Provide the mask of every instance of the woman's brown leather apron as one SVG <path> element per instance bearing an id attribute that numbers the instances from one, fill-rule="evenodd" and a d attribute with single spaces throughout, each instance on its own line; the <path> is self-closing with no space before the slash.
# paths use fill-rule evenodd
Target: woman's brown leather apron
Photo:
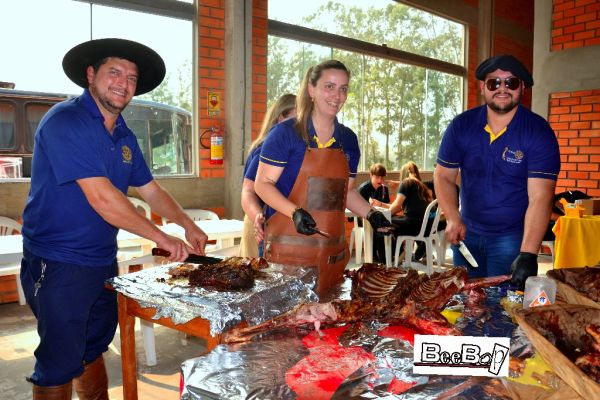
<path id="1" fill-rule="evenodd" d="M 329 239 L 318 234 L 306 235 L 297 233 L 293 221 L 288 217 L 278 212 L 271 216 L 266 223 L 264 256 L 270 262 L 289 265 L 306 266 L 314 266 L 318 267 L 317 292 L 321 293 L 342 279 L 344 270 L 349 259 L 349 254 L 345 236 L 345 209 L 349 172 L 348 163 L 342 149 L 318 148 L 308 148 L 306 152 L 297 178 L 288 199 L 309 212 L 315 221 L 318 229 L 329 234 Z"/>

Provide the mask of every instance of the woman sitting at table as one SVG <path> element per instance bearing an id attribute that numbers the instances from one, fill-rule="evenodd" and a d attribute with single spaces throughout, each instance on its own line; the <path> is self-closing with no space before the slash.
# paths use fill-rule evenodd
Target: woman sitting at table
<path id="1" fill-rule="evenodd" d="M 418 234 L 420 230 L 425 212 L 427 207 L 432 200 L 431 193 L 425 184 L 421 181 L 421 177 L 416 163 L 410 161 L 403 165 L 400 171 L 400 177 L 401 183 L 396 197 L 391 204 L 375 202 L 374 205 L 381 206 L 385 208 L 389 208 L 392 215 L 392 224 L 395 236 L 414 236 Z M 425 246 L 420 241 L 414 258 L 417 260 L 423 257 L 425 250 Z M 401 210 L 401 215 L 397 215 Z"/>

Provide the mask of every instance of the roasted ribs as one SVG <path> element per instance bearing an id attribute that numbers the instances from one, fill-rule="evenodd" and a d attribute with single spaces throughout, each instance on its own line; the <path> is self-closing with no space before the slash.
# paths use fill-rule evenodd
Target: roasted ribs
<path id="1" fill-rule="evenodd" d="M 408 326 L 421 333 L 447 335 L 459 335 L 460 331 L 446 321 L 440 312 L 453 295 L 459 292 L 467 283 L 467 274 L 465 268 L 454 268 L 445 272 L 429 275 L 419 274 L 413 269 L 403 270 L 397 279 L 395 274 L 400 270 L 394 270 L 394 277 L 397 281 L 396 286 L 384 297 L 366 298 L 357 298 L 350 300 L 337 300 L 327 303 L 303 303 L 290 311 L 258 325 L 244 328 L 235 328 L 223 334 L 222 340 L 227 343 L 250 341 L 254 336 L 277 330 L 294 328 L 314 324 L 317 330 L 321 324 L 331 324 L 377 321 Z M 355 292 L 359 297 L 364 297 L 368 291 Z M 379 269 L 368 266 L 368 269 L 380 273 Z M 365 275 L 357 274 L 353 276 L 366 279 Z M 384 285 L 388 285 L 388 281 L 384 279 Z"/>

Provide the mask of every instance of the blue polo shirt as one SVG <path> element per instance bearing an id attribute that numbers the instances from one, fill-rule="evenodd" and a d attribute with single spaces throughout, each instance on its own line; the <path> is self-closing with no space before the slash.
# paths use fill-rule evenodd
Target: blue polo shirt
<path id="1" fill-rule="evenodd" d="M 448 168 L 460 168 L 461 184 L 460 198 L 462 218 L 468 230 L 484 235 L 494 235 L 518 233 L 523 232 L 525 212 L 528 206 L 527 178 L 539 178 L 556 180 L 560 169 L 560 154 L 556 136 L 546 120 L 522 106 L 518 106 L 517 110 L 506 131 L 492 140 L 490 135 L 485 129 L 487 122 L 487 106 L 483 105 L 458 115 L 449 125 L 443 137 L 438 154 L 437 161 L 441 166 Z"/>
<path id="2" fill-rule="evenodd" d="M 244 178 L 248 179 L 255 182 L 258 166 L 260 153 L 262 148 L 262 144 L 252 150 L 249 155 L 246 161 L 244 169 Z"/>
<path id="3" fill-rule="evenodd" d="M 37 256 L 61 262 L 90 266 L 107 266 L 115 259 L 117 247 L 116 240 L 118 229 L 108 223 L 91 207 L 76 180 L 93 177 L 105 177 L 125 195 L 129 186 L 143 186 L 153 179 L 151 173 L 144 160 L 135 135 L 126 125 L 123 117 L 119 116 L 113 134 L 109 134 L 104 126 L 104 119 L 89 92 L 85 90 L 82 96 L 62 102 L 52 107 L 43 118 L 36 133 L 33 156 L 31 186 L 23 216 L 23 233 L 24 246 Z"/>
<path id="4" fill-rule="evenodd" d="M 271 165 L 283 168 L 282 174 L 276 184 L 277 188 L 285 197 L 289 196 L 297 178 L 306 150 L 306 144 L 294 128 L 295 118 L 290 118 L 273 127 L 263 144 L 259 161 Z M 336 118 L 334 122 L 333 140 L 324 145 L 329 148 L 342 148 L 348 162 L 350 177 L 355 178 L 360 157 L 360 151 L 356 134 L 349 128 L 339 123 Z M 308 128 L 310 138 L 309 142 L 310 148 L 319 148 L 316 139 L 316 132 L 310 118 Z M 270 217 L 275 211 L 269 207 L 266 213 L 266 218 Z"/>

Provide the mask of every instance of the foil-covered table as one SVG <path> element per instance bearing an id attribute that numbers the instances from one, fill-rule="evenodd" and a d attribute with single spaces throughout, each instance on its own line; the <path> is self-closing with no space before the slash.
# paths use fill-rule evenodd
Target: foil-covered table
<path id="1" fill-rule="evenodd" d="M 317 279 L 314 268 L 303 268 L 278 265 L 271 265 L 256 278 L 253 288 L 245 291 L 218 291 L 189 286 L 186 281 L 169 281 L 168 269 L 177 264 L 166 264 L 117 277 L 107 281 L 107 286 L 114 288 L 118 293 L 119 321 L 121 336 L 124 399 L 137 399 L 137 364 L 135 356 L 135 345 L 134 324 L 137 317 L 205 339 L 208 352 L 219 343 L 219 334 L 228 329 L 242 322 L 254 324 L 262 322 L 291 309 L 300 302 L 314 301 L 319 298 L 311 289 Z"/>
<path id="2" fill-rule="evenodd" d="M 156 314 L 151 319 L 169 318 L 176 324 L 184 324 L 195 318 L 202 318 L 210 321 L 210 336 L 215 336 L 243 321 L 251 325 L 263 322 L 292 308 L 300 302 L 307 301 L 314 301 L 318 298 L 312 290 L 316 277 L 313 268 L 302 268 L 277 265 L 271 265 L 268 269 L 262 270 L 261 277 L 255 279 L 254 288 L 242 291 L 220 291 L 189 286 L 187 279 L 169 281 L 168 269 L 179 264 L 172 263 L 113 278 L 108 282 L 114 289 L 139 303 L 142 308 L 153 308 Z"/>
<path id="3" fill-rule="evenodd" d="M 413 375 L 413 347 L 404 327 L 389 327 L 379 323 L 366 323 L 324 330 L 326 336 L 320 337 L 313 331 L 277 333 L 265 336 L 261 340 L 239 345 L 219 345 L 208 354 L 184 362 L 181 367 L 183 381 L 182 400 L 199 399 L 311 399 L 431 399 L 435 398 L 486 399 L 512 399 L 506 379 L 475 377 L 424 375 Z M 503 298 L 518 296 L 508 290 L 507 284 L 485 289 L 487 299 L 474 307 L 469 307 L 466 295 L 460 294 L 454 297 L 449 311 L 462 309 L 455 323 L 467 336 L 490 336 L 511 337 L 511 355 L 531 351 L 530 346 L 501 304 Z M 347 281 L 334 297 L 348 298 L 349 283 Z"/>

